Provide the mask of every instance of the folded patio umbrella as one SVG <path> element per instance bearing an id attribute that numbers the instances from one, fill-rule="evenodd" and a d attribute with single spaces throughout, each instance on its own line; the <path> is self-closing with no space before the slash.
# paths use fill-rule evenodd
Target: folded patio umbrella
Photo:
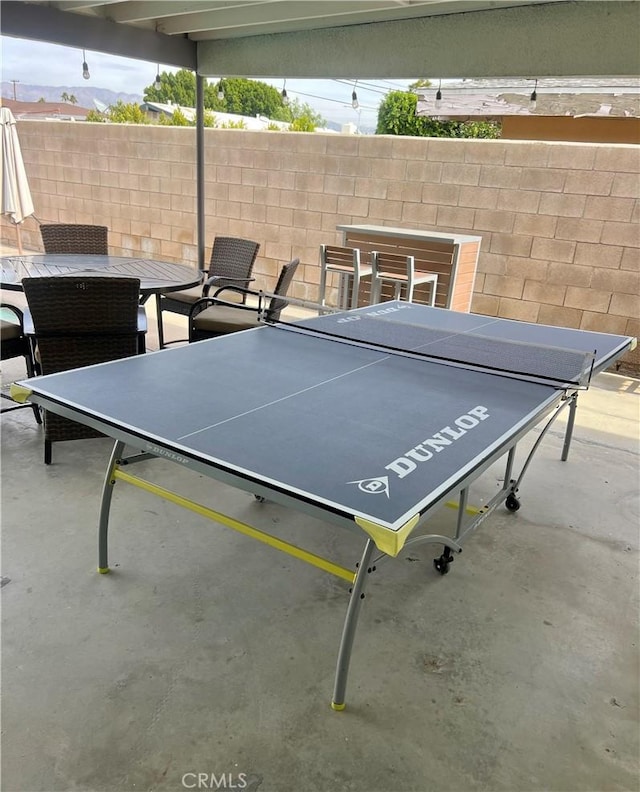
<path id="1" fill-rule="evenodd" d="M 16 228 L 18 252 L 22 253 L 21 237 L 19 224 L 27 217 L 34 213 L 34 208 L 25 169 L 16 127 L 16 121 L 11 111 L 5 107 L 0 107 L 0 123 L 2 134 L 2 178 L 0 194 L 0 210 L 2 215 L 7 215 Z"/>

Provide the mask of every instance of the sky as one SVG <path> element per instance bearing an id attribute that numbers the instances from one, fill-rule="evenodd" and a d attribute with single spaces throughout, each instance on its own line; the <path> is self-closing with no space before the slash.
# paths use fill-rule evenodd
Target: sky
<path id="1" fill-rule="evenodd" d="M 157 64 L 89 51 L 85 53 L 91 79 L 86 82 L 82 79 L 83 50 L 28 40 L 0 36 L 1 77 L 3 82 L 17 80 L 25 84 L 68 88 L 93 86 L 142 96 L 144 88 L 154 81 Z M 364 127 L 376 127 L 378 105 L 387 91 L 405 89 L 411 80 L 364 80 L 355 85 L 359 107 L 354 110 L 352 103 L 353 81 L 286 79 L 286 89 L 289 97 L 309 105 L 327 120 L 342 124 L 349 123 Z M 264 82 L 274 85 L 280 91 L 283 87 L 283 79 L 259 78 Z M 177 71 L 160 64 L 160 71 Z M 16 86 L 16 98 L 19 99 L 19 82 Z"/>

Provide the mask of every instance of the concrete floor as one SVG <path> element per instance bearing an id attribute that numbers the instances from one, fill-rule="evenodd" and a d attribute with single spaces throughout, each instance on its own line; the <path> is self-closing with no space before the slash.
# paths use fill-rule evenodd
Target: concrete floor
<path id="1" fill-rule="evenodd" d="M 100 492 L 111 441 L 100 439 L 55 444 L 52 466 L 42 464 L 42 432 L 27 409 L 2 416 L 3 633 L 2 638 L 2 789 L 6 792 L 127 790 L 242 789 L 276 792 L 425 792 L 429 790 L 638 790 L 639 782 L 638 528 L 640 381 L 605 373 L 581 397 L 570 461 L 559 462 L 563 424 L 559 421 L 546 438 L 523 483 L 518 514 L 497 510 L 468 542 L 446 578 L 432 568 L 433 549 L 425 545 L 379 566 L 360 615 L 344 713 L 330 710 L 335 660 L 348 598 L 346 583 L 123 483 L 116 486 L 111 523 L 111 575 L 97 575 L 96 526 Z M 159 460 L 138 464 L 135 473 L 350 566 L 358 560 L 364 542 L 352 535 Z M 491 468 L 473 488 L 471 501 L 478 504 L 493 494 L 503 470 Z M 456 512 L 445 508 L 432 522 L 435 532 L 453 532 Z M 3 364 L 3 381 L 22 376 L 20 363 Z M 535 432 L 521 445 L 520 460 L 535 439 Z M 178 318 L 171 335 L 183 335 Z"/>

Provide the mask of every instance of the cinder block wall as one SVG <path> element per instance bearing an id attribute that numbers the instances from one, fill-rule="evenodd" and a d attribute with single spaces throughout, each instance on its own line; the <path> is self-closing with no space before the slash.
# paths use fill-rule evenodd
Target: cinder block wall
<path id="1" fill-rule="evenodd" d="M 206 245 L 218 234 L 245 236 L 262 243 L 256 270 L 261 286 L 272 287 L 281 264 L 298 255 L 302 263 L 293 295 L 315 300 L 319 278 L 318 248 L 321 243 L 341 243 L 337 224 L 363 223 L 478 234 L 483 239 L 472 309 L 483 314 L 639 336 L 640 250 L 640 146 L 625 145 L 493 140 L 467 140 L 244 131 L 206 129 Z M 18 129 L 38 219 L 43 222 L 83 222 L 107 224 L 113 253 L 147 255 L 196 265 L 195 168 L 195 131 L 188 128 L 20 121 Z M 23 243 L 38 250 L 41 244 L 36 222 L 32 218 L 24 223 Z M 15 235 L 3 220 L 2 239 L 14 245 Z M 640 368 L 639 351 L 628 356 L 625 362 Z"/>

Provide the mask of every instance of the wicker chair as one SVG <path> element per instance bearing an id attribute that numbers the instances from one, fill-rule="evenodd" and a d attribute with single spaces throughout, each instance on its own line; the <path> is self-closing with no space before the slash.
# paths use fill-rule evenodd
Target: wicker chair
<path id="1" fill-rule="evenodd" d="M 106 226 L 75 224 L 48 224 L 39 226 L 45 253 L 60 254 L 89 254 L 108 255 L 108 230 Z"/>
<path id="2" fill-rule="evenodd" d="M 156 296 L 159 347 L 162 349 L 165 345 L 163 332 L 162 313 L 167 311 L 189 317 L 193 304 L 203 297 L 207 297 L 211 288 L 229 285 L 247 288 L 252 279 L 252 272 L 260 246 L 257 242 L 240 238 L 217 236 L 214 241 L 208 270 L 202 272 L 203 282 L 201 286 L 190 289 Z M 228 294 L 230 301 L 244 303 L 247 295 L 240 291 Z"/>
<path id="3" fill-rule="evenodd" d="M 34 327 L 38 364 L 43 375 L 135 355 L 138 350 L 138 302 L 140 281 L 133 278 L 65 276 L 61 277 L 24 278 L 23 285 Z M 53 442 L 103 436 L 96 430 L 45 410 L 44 415 L 45 440 L 44 457 L 45 464 L 51 464 Z"/>
<path id="4" fill-rule="evenodd" d="M 297 258 L 282 267 L 274 292 L 267 307 L 263 306 L 263 294 L 259 291 L 233 286 L 225 286 L 218 289 L 213 296 L 200 299 L 192 307 L 189 319 L 189 341 L 193 342 L 256 327 L 265 322 L 277 322 L 282 311 L 289 303 L 284 297 L 287 293 L 299 263 Z M 258 305 L 248 305 L 234 300 L 235 295 L 252 295 L 258 298 Z M 232 296 L 232 301 L 226 299 L 228 293 Z"/>
<path id="5" fill-rule="evenodd" d="M 13 314 L 16 320 L 0 319 L 0 357 L 2 361 L 23 357 L 25 362 L 27 377 L 33 377 L 35 373 L 31 344 L 24 331 L 23 312 L 17 307 L 8 303 L 0 302 L 0 308 Z M 34 404 L 16 404 L 7 394 L 1 393 L 2 398 L 11 402 L 10 406 L 0 407 L 0 413 L 10 412 L 19 409 L 29 408 L 33 410 L 36 421 L 42 423 L 40 408 Z"/>

